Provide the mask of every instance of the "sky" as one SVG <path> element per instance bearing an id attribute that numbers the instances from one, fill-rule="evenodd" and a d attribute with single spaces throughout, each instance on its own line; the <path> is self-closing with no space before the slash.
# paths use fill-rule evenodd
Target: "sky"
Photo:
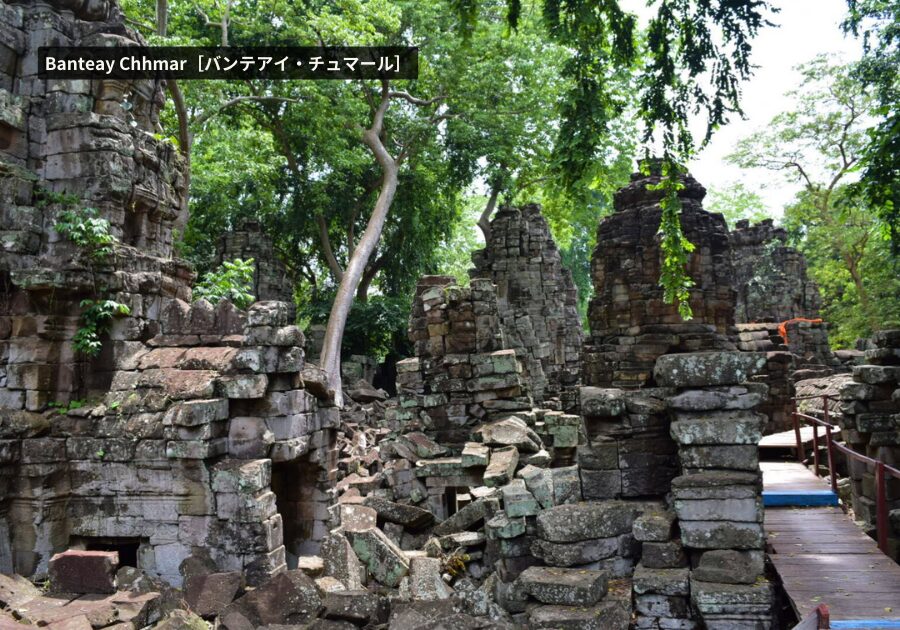
<path id="1" fill-rule="evenodd" d="M 772 3 L 782 9 L 771 20 L 780 26 L 764 28 L 753 42 L 752 62 L 758 66 L 753 77 L 744 86 L 742 99 L 746 120 L 735 119 L 717 131 L 710 144 L 690 166 L 689 170 L 699 182 L 708 187 L 724 187 L 739 180 L 762 196 L 772 216 L 781 216 L 784 205 L 793 199 L 800 186 L 787 180 L 779 173 L 743 169 L 727 164 L 724 159 L 733 149 L 737 141 L 764 127 L 772 117 L 790 106 L 791 101 L 782 98 L 783 94 L 799 85 L 799 75 L 792 68 L 822 53 L 832 53 L 847 61 L 858 59 L 862 51 L 859 41 L 851 36 L 845 37 L 839 26 L 846 14 L 846 0 L 776 0 Z"/>

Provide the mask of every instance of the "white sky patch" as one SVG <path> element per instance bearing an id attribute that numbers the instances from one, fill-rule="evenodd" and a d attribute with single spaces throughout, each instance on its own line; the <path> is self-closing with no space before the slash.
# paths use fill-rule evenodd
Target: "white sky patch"
<path id="1" fill-rule="evenodd" d="M 831 53 L 846 61 L 858 60 L 862 51 L 860 42 L 851 36 L 844 36 L 840 24 L 847 12 L 846 0 L 780 0 L 777 4 L 782 10 L 771 20 L 780 26 L 763 29 L 754 41 L 751 59 L 757 67 L 753 77 L 743 85 L 742 102 L 746 120 L 735 119 L 715 133 L 710 144 L 690 166 L 689 170 L 706 187 L 724 187 L 733 182 L 743 182 L 749 190 L 759 192 L 771 214 L 780 218 L 783 208 L 801 188 L 800 184 L 788 181 L 782 173 L 758 169 L 749 170 L 727 164 L 724 158 L 732 151 L 739 140 L 766 126 L 774 115 L 790 109 L 792 101 L 783 97 L 784 93 L 799 86 L 800 76 L 792 68 L 822 53 Z"/>

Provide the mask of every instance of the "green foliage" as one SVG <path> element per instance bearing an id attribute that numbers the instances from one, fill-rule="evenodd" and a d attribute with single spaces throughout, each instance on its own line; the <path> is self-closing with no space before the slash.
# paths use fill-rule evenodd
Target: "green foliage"
<path id="1" fill-rule="evenodd" d="M 251 293 L 252 289 L 255 270 L 255 260 L 251 258 L 246 260 L 238 259 L 231 261 L 225 261 L 216 269 L 205 274 L 193 289 L 194 300 L 205 299 L 214 305 L 223 299 L 227 299 L 239 308 L 246 309 L 254 302 L 255 296 Z"/>
<path id="2" fill-rule="evenodd" d="M 762 197 L 754 191 L 750 190 L 741 182 L 735 182 L 728 186 L 719 188 L 713 187 L 709 189 L 709 193 L 704 203 L 705 209 L 712 213 L 722 214 L 725 219 L 729 229 L 733 229 L 738 221 L 748 219 L 752 225 L 770 217 Z"/>
<path id="3" fill-rule="evenodd" d="M 471 257 L 473 252 L 484 247 L 484 243 L 480 232 L 476 226 L 480 211 L 480 206 L 487 202 L 483 196 L 470 198 L 463 212 L 462 220 L 456 224 L 448 237 L 440 245 L 436 252 L 435 258 L 431 272 L 455 277 L 458 285 L 463 286 L 469 286 L 469 270 L 473 265 Z"/>
<path id="4" fill-rule="evenodd" d="M 364 301 L 356 300 L 352 307 L 348 318 L 342 343 L 341 353 L 344 358 L 357 354 L 372 356 L 381 361 L 391 352 L 404 356 L 411 354 L 411 348 L 407 338 L 408 318 L 412 301 L 412 295 L 395 296 L 373 295 Z M 315 324 L 326 324 L 334 296 L 325 294 L 311 304 L 301 305 L 299 317 Z"/>
<path id="5" fill-rule="evenodd" d="M 81 325 L 74 336 L 73 340 L 75 349 L 86 356 L 91 357 L 98 355 L 102 347 L 100 336 L 109 330 L 113 317 L 130 315 L 130 308 L 126 305 L 113 300 L 99 300 L 85 299 L 80 302 L 80 306 L 83 310 L 81 316 Z"/>
<path id="6" fill-rule="evenodd" d="M 94 262 L 100 262 L 107 258 L 112 253 L 117 240 L 110 232 L 110 224 L 108 220 L 100 216 L 98 209 L 77 206 L 78 198 L 69 195 L 44 193 L 43 201 L 47 203 L 60 203 L 66 208 L 58 214 L 54 229 L 63 237 L 71 241 L 77 246 Z"/>
<path id="7" fill-rule="evenodd" d="M 851 188 L 852 195 L 863 198 L 872 207 L 890 239 L 892 255 L 900 256 L 900 106 L 900 74 L 897 69 L 900 65 L 900 3 L 884 0 L 848 0 L 849 14 L 843 25 L 845 31 L 862 37 L 864 48 L 863 60 L 853 69 L 855 77 L 872 88 L 878 104 L 873 113 L 874 123 L 867 130 L 868 143 L 863 153 L 860 165 L 862 173 L 861 180 Z"/>
<path id="8" fill-rule="evenodd" d="M 663 191 L 663 196 L 659 203 L 662 211 L 659 230 L 661 255 L 662 255 L 660 285 L 664 290 L 664 301 L 677 305 L 679 314 L 684 321 L 692 319 L 692 310 L 690 304 L 690 288 L 695 285 L 687 272 L 688 255 L 696 248 L 683 234 L 680 221 L 681 202 L 677 193 L 685 187 L 679 178 L 686 172 L 672 161 L 664 160 L 660 163 L 661 179 L 658 184 L 648 184 L 647 189 L 651 191 Z M 651 165 L 649 161 L 644 161 L 641 166 L 645 176 L 650 174 Z"/>
<path id="9" fill-rule="evenodd" d="M 88 402 L 81 400 L 73 400 L 68 403 L 61 403 L 55 401 L 48 403 L 48 407 L 55 410 L 60 415 L 66 415 L 69 411 L 83 408 Z"/>

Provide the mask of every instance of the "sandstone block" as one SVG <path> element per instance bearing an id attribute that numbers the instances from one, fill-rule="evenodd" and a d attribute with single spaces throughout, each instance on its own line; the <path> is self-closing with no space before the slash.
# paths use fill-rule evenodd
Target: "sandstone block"
<path id="1" fill-rule="evenodd" d="M 118 552 L 74 550 L 69 550 L 53 556 L 49 563 L 49 572 L 51 587 L 54 592 L 69 593 L 112 593 L 116 592 L 115 576 L 119 561 Z"/>

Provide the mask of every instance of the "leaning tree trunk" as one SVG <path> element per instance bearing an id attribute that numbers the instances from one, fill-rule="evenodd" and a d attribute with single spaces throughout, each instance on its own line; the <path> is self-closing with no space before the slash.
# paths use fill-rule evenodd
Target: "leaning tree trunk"
<path id="1" fill-rule="evenodd" d="M 321 367 L 327 372 L 329 385 L 334 391 L 336 404 L 342 407 L 343 399 L 341 376 L 341 344 L 348 316 L 359 284 L 368 262 L 378 243 L 397 188 L 399 167 L 396 160 L 389 154 L 381 139 L 384 118 L 390 99 L 386 82 L 382 91 L 382 100 L 374 116 L 372 126 L 363 133 L 363 141 L 375 157 L 382 171 L 381 188 L 371 217 L 345 269 L 328 319 L 320 361 Z"/>

